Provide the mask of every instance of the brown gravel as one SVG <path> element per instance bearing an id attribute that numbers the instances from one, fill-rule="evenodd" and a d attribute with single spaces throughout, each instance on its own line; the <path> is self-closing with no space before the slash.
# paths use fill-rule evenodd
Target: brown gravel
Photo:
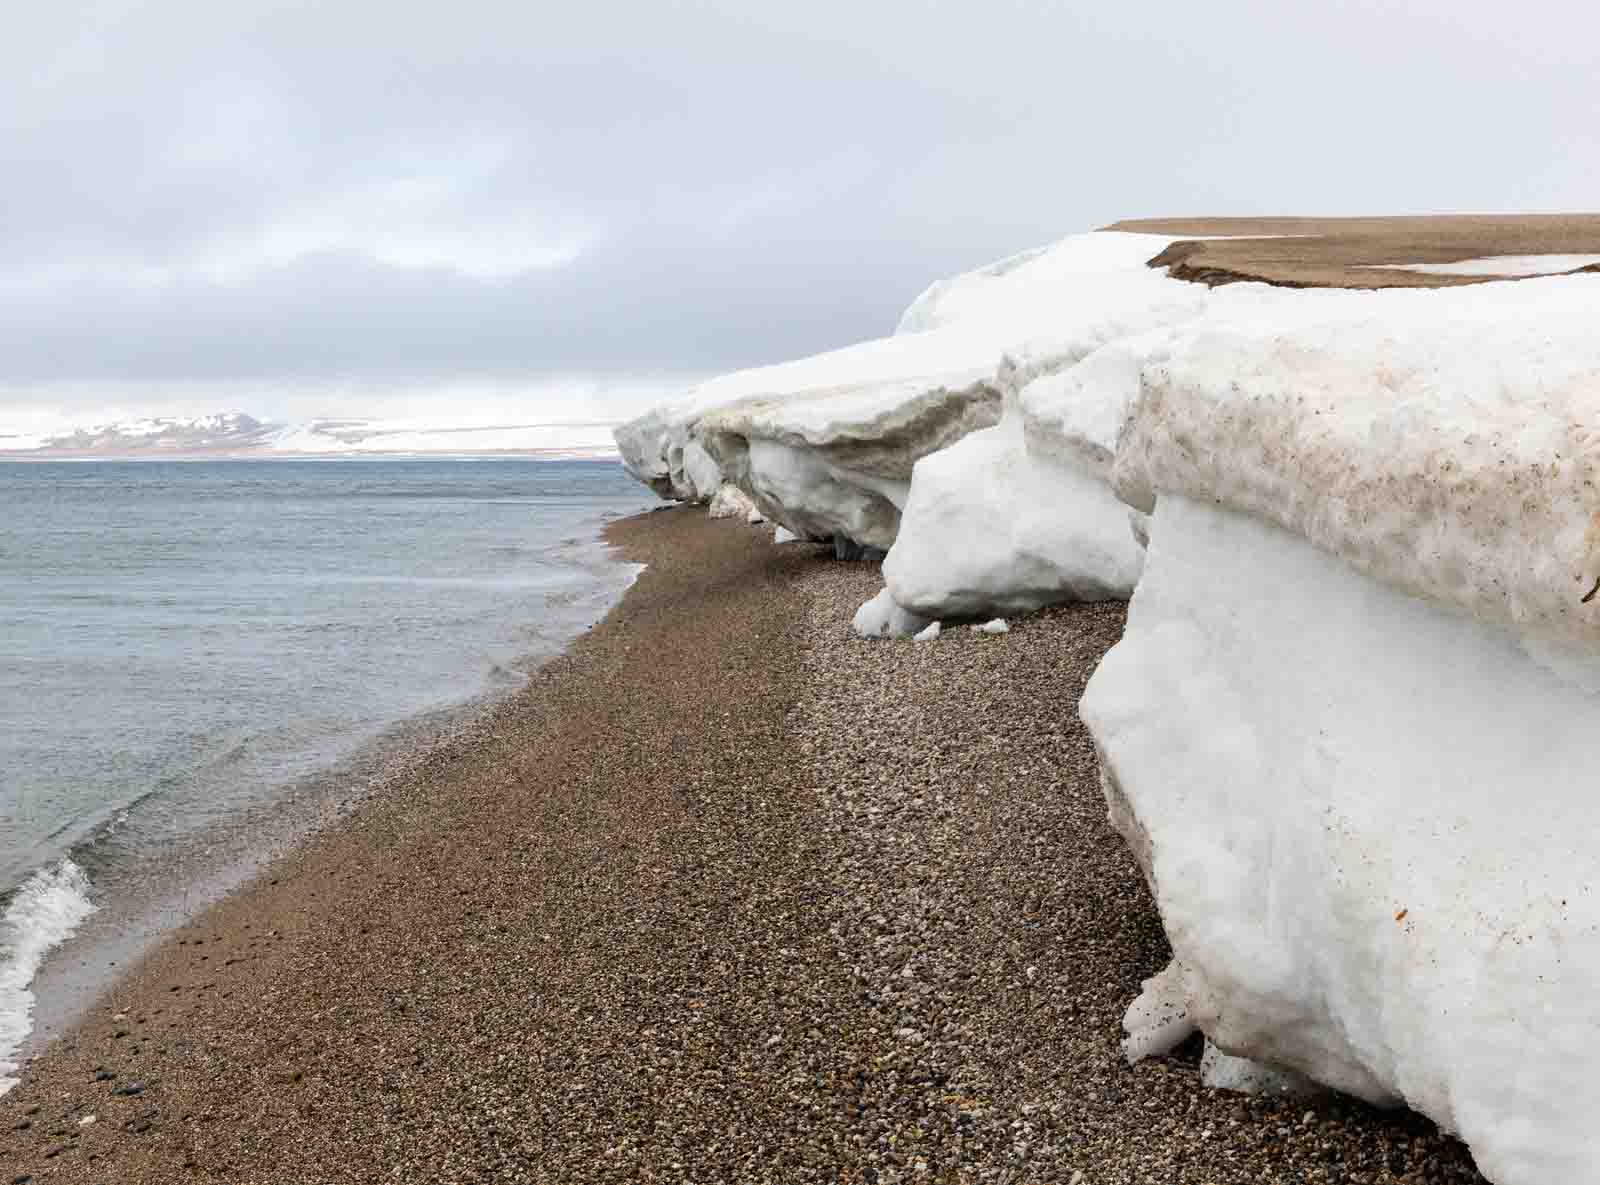
<path id="1" fill-rule="evenodd" d="M 1132 861 L 1106 826 L 1089 742 L 1073 710 L 1084 679 L 1121 630 L 1121 606 L 1063 607 L 1018 622 L 1001 638 L 955 629 L 928 646 L 847 638 L 849 613 L 880 585 L 873 566 L 834 563 L 806 544 L 774 548 L 763 531 L 675 509 L 614 525 L 613 542 L 651 566 L 615 612 L 482 726 L 166 942 L 0 1102 L 0 1182 L 303 1182 L 730 1181 L 1171 1183 L 1477 1181 L 1465 1150 L 1413 1115 L 1384 1116 L 1350 1103 L 1247 1100 L 1200 1087 L 1194 1049 L 1128 1069 L 1118 1054 L 1120 1012 L 1167 956 L 1159 925 Z"/>
<path id="2" fill-rule="evenodd" d="M 1436 288 L 1487 282 L 1484 278 L 1391 270 L 1373 266 L 1397 263 L 1444 263 L 1501 255 L 1574 254 L 1600 255 L 1600 214 L 1541 214 L 1537 215 L 1451 215 L 1330 218 L 1164 218 L 1125 220 L 1104 228 L 1176 236 L 1247 236 L 1175 242 L 1153 262 L 1169 268 L 1175 277 L 1214 285 L 1255 279 L 1280 286 L 1361 288 L 1406 287 Z"/>

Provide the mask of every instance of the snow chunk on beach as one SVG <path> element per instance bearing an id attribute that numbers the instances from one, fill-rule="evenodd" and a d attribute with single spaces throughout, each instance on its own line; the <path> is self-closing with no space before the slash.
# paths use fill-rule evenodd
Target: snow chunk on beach
<path id="1" fill-rule="evenodd" d="M 1600 453 L 1600 336 L 1594 332 L 1600 276 L 1579 276 L 1440 290 L 1282 292 L 1241 285 L 1221 292 L 1204 318 L 1183 329 L 1142 371 L 1141 389 L 1116 452 L 1112 481 L 1127 502 L 1147 512 L 1158 495 L 1180 494 L 1258 516 L 1306 539 L 1380 581 L 1448 607 L 1512 627 L 1536 649 L 1549 652 L 1557 639 L 1600 637 L 1600 601 L 1584 599 L 1600 580 L 1600 492 L 1593 478 Z"/>
<path id="2" fill-rule="evenodd" d="M 859 636 L 865 638 L 914 638 L 934 623 L 908 611 L 894 602 L 889 590 L 885 589 L 858 609 L 852 621 L 852 629 Z"/>
<path id="3" fill-rule="evenodd" d="M 1028 452 L 1020 414 L 1012 414 L 996 427 L 979 432 L 918 462 L 898 537 L 884 562 L 884 579 L 895 601 L 923 617 L 973 617 L 985 612 L 1022 613 L 1065 600 L 1127 599 L 1142 568 L 1143 552 L 1129 525 L 1128 508 L 1117 499 L 1103 478 Z"/>
<path id="4" fill-rule="evenodd" d="M 16 890 L 0 924 L 0 1095 L 17 1085 L 19 1049 L 30 1031 L 34 998 L 29 988 L 48 951 L 66 938 L 94 911 L 88 878 L 77 865 L 63 858 L 57 865 L 37 872 Z"/>

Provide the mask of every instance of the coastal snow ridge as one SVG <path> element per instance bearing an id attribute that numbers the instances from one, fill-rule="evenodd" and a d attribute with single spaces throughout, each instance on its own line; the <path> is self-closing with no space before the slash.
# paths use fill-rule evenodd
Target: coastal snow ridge
<path id="1" fill-rule="evenodd" d="M 1142 367 L 1177 328 L 1203 316 L 1214 296 L 1207 288 L 1174 280 L 1147 266 L 1134 236 L 1090 235 L 1070 239 L 1049 252 L 1029 257 L 1003 274 L 1018 276 L 1006 299 L 1036 299 L 1055 317 L 1047 364 L 1013 378 L 1003 366 L 1000 384 L 1008 393 L 1003 421 L 917 463 L 895 541 L 883 566 L 889 596 L 914 617 L 937 618 L 1023 612 L 1069 600 L 1127 599 L 1139 578 L 1143 556 L 1142 524 L 1109 488 L 1120 428 L 1140 388 Z M 912 312 L 919 325 L 982 303 L 979 284 L 954 285 Z"/>
<path id="2" fill-rule="evenodd" d="M 1145 265 L 1172 240 L 1162 236 L 1100 231 L 1079 236 L 934 285 L 907 310 L 895 335 L 793 362 L 735 373 L 703 384 L 680 403 L 657 409 L 617 430 L 618 447 L 630 472 L 666 497 L 705 501 L 727 480 L 745 491 L 764 514 L 805 538 L 841 536 L 859 546 L 888 549 L 898 537 L 916 462 L 1000 421 L 1003 410 L 1032 380 L 1078 362 L 1109 341 L 1191 316 L 1204 304 L 1206 290 L 1173 280 Z M 716 469 L 705 471 L 696 443 Z"/>
<path id="3" fill-rule="evenodd" d="M 1138 510 L 1150 512 L 1149 549 L 1124 636 L 1092 678 L 1079 708 L 1099 747 L 1111 819 L 1142 863 L 1171 942 L 1175 963 L 1128 1013 L 1130 1057 L 1197 1026 L 1219 1050 L 1383 1104 L 1405 1103 L 1465 1138 L 1483 1172 L 1501 1185 L 1575 1185 L 1593 1180 L 1600 1139 L 1591 1117 L 1600 1099 L 1600 903 L 1593 886 L 1600 827 L 1592 790 L 1600 700 L 1600 498 L 1600 339 L 1592 331 L 1600 278 L 1577 276 L 1435 291 L 1287 292 L 1243 284 L 1215 291 L 1204 316 L 1149 345 L 1111 470 L 1116 489 Z M 1209 1079 L 1241 1085 L 1251 1067 L 1211 1055 Z"/>
<path id="4" fill-rule="evenodd" d="M 17 1085 L 18 1052 L 31 1027 L 33 1000 L 30 985 L 46 953 L 69 935 L 95 908 L 90 899 L 88 878 L 78 866 L 65 859 L 53 867 L 39 871 L 17 888 L 0 923 L 0 1095 Z"/>

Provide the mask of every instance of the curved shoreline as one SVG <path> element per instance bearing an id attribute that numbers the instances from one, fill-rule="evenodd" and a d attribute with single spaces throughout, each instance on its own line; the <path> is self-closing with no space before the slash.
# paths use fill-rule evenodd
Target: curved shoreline
<path id="1" fill-rule="evenodd" d="M 1136 864 L 1106 825 L 1091 743 L 1069 706 L 1122 623 L 1120 605 L 1070 606 L 1022 619 L 998 639 L 961 629 L 928 646 L 850 640 L 840 612 L 879 580 L 875 566 L 832 563 L 803 543 L 774 548 L 767 533 L 683 508 L 614 523 L 607 534 L 627 557 L 650 565 L 610 616 L 491 716 L 481 735 L 432 753 L 412 778 L 368 802 L 166 941 L 0 1102 L 0 1166 L 38 1181 L 630 1180 L 1203 1182 L 1473 1180 L 1465 1150 L 1413 1115 L 1384 1115 L 1348 1101 L 1245 1099 L 1201 1086 L 1194 1050 L 1125 1067 L 1118 1047 L 1121 1011 L 1167 951 Z"/>
<path id="2" fill-rule="evenodd" d="M 306 764 L 308 771 L 286 780 L 253 779 L 254 792 L 232 803 L 227 813 L 167 837 L 158 851 L 146 841 L 132 853 L 119 844 L 123 816 L 158 794 L 149 790 L 132 804 L 115 809 L 84 838 L 40 867 L 43 872 L 69 859 L 89 875 L 91 913 L 48 949 L 29 987 L 35 997 L 29 1026 L 14 1054 L 24 1064 L 79 1021 L 84 1012 L 160 942 L 220 900 L 254 880 L 267 865 L 289 853 L 369 799 L 414 775 L 416 765 L 441 746 L 472 743 L 487 718 L 536 678 L 540 670 L 617 604 L 636 574 L 616 559 L 602 539 L 604 527 L 616 515 L 610 511 L 594 515 L 589 541 L 566 540 L 580 547 L 568 561 L 592 574 L 588 587 L 562 595 L 560 607 L 521 640 L 527 651 L 496 665 L 484 685 L 441 703 L 417 714 L 393 719 L 373 730 L 337 736 Z"/>

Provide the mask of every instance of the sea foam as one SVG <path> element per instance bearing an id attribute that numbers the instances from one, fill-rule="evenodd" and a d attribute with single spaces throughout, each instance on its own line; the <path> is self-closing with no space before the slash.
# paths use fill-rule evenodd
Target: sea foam
<path id="1" fill-rule="evenodd" d="M 46 953 L 65 938 L 96 908 L 90 899 L 91 882 L 83 870 L 67 858 L 34 874 L 16 890 L 0 924 L 0 1095 L 17 1085 L 20 1048 L 29 1031 L 34 1000 L 30 985 Z"/>

